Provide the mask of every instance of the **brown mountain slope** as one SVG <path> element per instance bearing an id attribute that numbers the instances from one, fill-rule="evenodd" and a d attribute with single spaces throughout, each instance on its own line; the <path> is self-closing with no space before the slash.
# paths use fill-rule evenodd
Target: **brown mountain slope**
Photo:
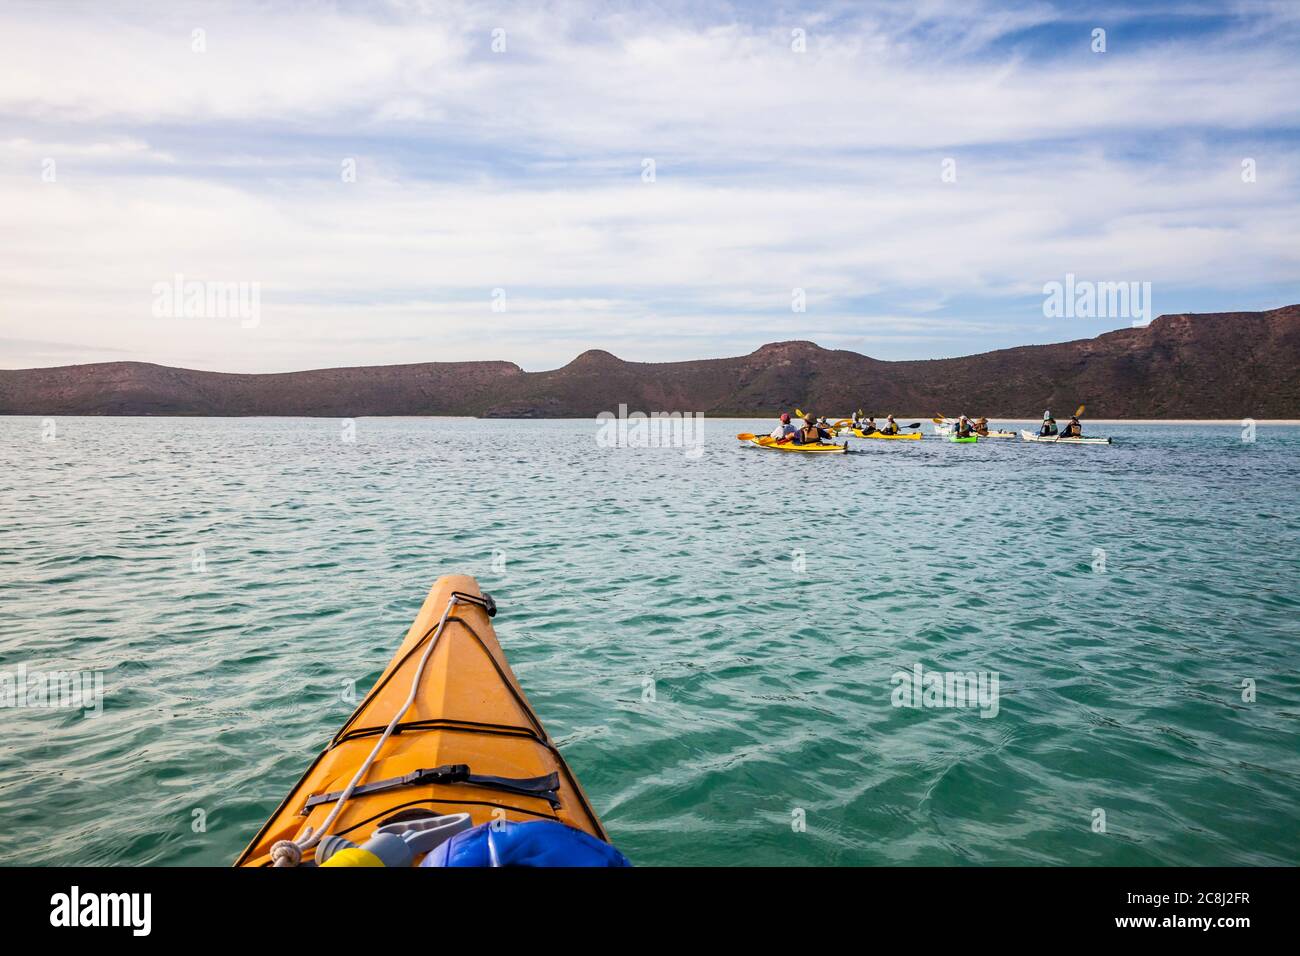
<path id="1" fill-rule="evenodd" d="M 518 366 L 507 362 L 430 363 L 388 366 L 342 368 L 271 374 L 233 374 L 190 370 L 136 362 L 119 362 L 0 372 L 0 414 L 259 416 L 265 415 L 347 417 L 371 415 L 478 414 L 511 379 L 524 374 Z"/>
<path id="2" fill-rule="evenodd" d="M 1145 328 L 1116 330 L 1093 339 L 1002 350 L 963 358 L 886 363 L 848 351 L 823 349 L 810 342 L 775 342 L 742 357 L 670 363 L 633 363 L 593 349 L 560 369 L 528 374 L 509 362 L 430 363 L 254 375 L 202 372 L 133 362 L 0 371 L 0 414 L 217 415 L 281 415 L 332 416 L 459 414 L 498 417 L 589 417 L 625 404 L 632 410 L 698 412 L 714 415 L 767 415 L 797 406 L 837 415 L 861 407 L 875 413 L 965 412 L 1000 417 L 1036 417 L 1045 407 L 1066 411 L 1083 401 L 1095 417 L 1300 417 L 1300 305 L 1265 312 L 1163 315 Z"/>

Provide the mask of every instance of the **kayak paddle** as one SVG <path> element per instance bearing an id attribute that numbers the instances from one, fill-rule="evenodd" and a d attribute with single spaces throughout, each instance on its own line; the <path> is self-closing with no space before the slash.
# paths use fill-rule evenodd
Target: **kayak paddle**
<path id="1" fill-rule="evenodd" d="M 790 442 L 791 438 L 786 438 L 779 440 L 774 440 L 770 435 L 758 436 L 748 432 L 736 434 L 737 439 L 743 441 L 757 441 L 762 444 L 784 444 Z"/>

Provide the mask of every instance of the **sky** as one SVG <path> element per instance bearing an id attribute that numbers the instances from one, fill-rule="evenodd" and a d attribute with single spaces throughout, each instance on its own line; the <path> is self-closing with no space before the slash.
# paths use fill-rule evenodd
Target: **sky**
<path id="1" fill-rule="evenodd" d="M 1150 283 L 1150 314 L 1258 310 L 1300 302 L 1300 2 L 1116 3 L 956 0 L 853 4 L 575 3 L 92 3 L 6 1 L 0 20 L 0 368 L 131 360 L 241 373 L 425 361 L 510 360 L 530 370 L 558 367 L 592 347 L 638 362 L 743 355 L 768 342 L 801 338 L 886 359 L 925 359 L 1082 338 L 1145 321 L 1144 315 L 1046 315 L 1044 287 L 1051 282 Z M 224 314 L 208 296 L 242 282 L 245 311 Z M 188 310 L 168 296 L 180 276 L 203 300 Z"/>

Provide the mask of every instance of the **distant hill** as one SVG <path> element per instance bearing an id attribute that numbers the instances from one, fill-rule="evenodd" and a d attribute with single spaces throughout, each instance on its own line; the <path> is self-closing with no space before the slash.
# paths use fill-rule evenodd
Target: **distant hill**
<path id="1" fill-rule="evenodd" d="M 591 417 L 625 403 L 630 410 L 698 412 L 716 416 L 766 416 L 795 406 L 837 415 L 860 407 L 874 414 L 962 413 L 1004 418 L 1037 416 L 1047 407 L 1064 413 L 1085 402 L 1090 416 L 1106 418 L 1300 418 L 1300 304 L 1265 312 L 1164 315 L 1142 328 L 1117 330 L 1094 338 L 1057 344 L 1019 347 L 954 359 L 887 362 L 802 341 L 772 343 L 742 357 L 667 363 L 630 363 L 598 349 L 583 353 L 560 369 L 530 373 L 504 361 L 438 363 L 342 368 L 271 374 L 230 374 L 124 362 L 0 371 L 0 414 L 282 416 L 472 415 L 486 417 Z"/>

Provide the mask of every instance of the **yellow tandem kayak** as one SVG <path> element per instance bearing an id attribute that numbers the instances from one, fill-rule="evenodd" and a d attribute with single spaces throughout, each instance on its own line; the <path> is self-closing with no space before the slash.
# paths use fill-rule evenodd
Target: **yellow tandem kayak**
<path id="1" fill-rule="evenodd" d="M 490 619 L 496 608 L 471 576 L 453 575 L 438 578 L 397 652 L 368 694 L 238 858 L 237 867 L 313 865 L 334 836 L 359 845 L 384 830 L 454 826 L 457 831 L 483 823 L 557 821 L 607 844 L 607 836 L 574 775 L 530 705 L 497 640 Z M 357 780 L 352 780 L 382 739 L 374 760 Z M 358 784 L 344 803 L 339 798 L 352 781 Z M 377 865 L 331 861 L 325 865 Z"/>
<path id="2" fill-rule="evenodd" d="M 753 445 L 763 449 L 806 454 L 828 454 L 845 453 L 848 449 L 847 444 L 816 444 L 798 445 L 791 442 L 777 444 L 771 437 L 755 438 L 747 439 Z"/>

